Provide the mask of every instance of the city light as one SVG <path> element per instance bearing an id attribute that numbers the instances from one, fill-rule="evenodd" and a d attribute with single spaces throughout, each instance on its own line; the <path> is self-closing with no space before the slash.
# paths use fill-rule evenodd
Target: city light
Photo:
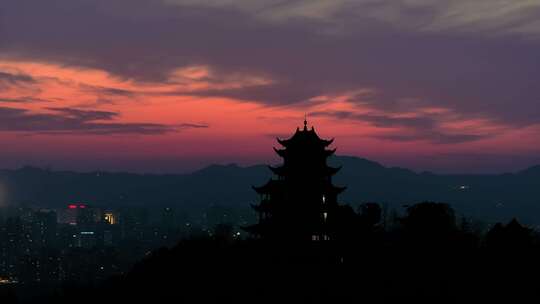
<path id="1" fill-rule="evenodd" d="M 104 218 L 105 222 L 111 225 L 117 224 L 116 223 L 116 218 L 113 213 L 112 213 L 109 212 L 104 214 Z"/>
<path id="2" fill-rule="evenodd" d="M 11 279 L 7 278 L 0 277 L 0 285 L 15 284 L 19 282 L 16 280 Z"/>
<path id="3" fill-rule="evenodd" d="M 69 204 L 68 207 L 70 209 L 83 209 L 87 207 L 86 204 Z"/>

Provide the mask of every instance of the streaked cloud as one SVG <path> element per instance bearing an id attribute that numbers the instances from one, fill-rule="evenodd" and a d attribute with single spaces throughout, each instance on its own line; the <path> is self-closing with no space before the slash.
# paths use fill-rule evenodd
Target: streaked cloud
<path id="1" fill-rule="evenodd" d="M 33 84 L 37 81 L 33 78 L 29 75 L 23 74 L 17 74 L 6 72 L 4 72 L 0 70 L 0 91 L 6 90 L 8 87 L 29 84 Z"/>
<path id="2" fill-rule="evenodd" d="M 476 129 L 468 130 L 463 128 L 456 130 L 444 128 L 443 123 L 445 119 L 444 117 L 429 115 L 421 115 L 417 114 L 406 116 L 389 113 L 362 113 L 346 111 L 322 111 L 309 113 L 309 117 L 321 117 L 333 119 L 336 121 L 350 120 L 367 123 L 373 126 L 381 129 L 381 131 L 371 135 L 372 137 L 385 140 L 396 141 L 427 141 L 436 144 L 456 144 L 476 141 L 494 136 L 494 133 L 482 133 Z"/>
<path id="3" fill-rule="evenodd" d="M 450 32 L 461 32 L 485 34 L 523 34 L 530 38 L 540 38 L 540 3 L 535 0 L 445 0 L 440 1 L 422 0 L 303 0 L 293 1 L 271 0 L 231 0 L 227 1 L 213 0 L 164 0 L 168 3 L 184 6 L 195 6 L 239 10 L 267 21 L 280 22 L 302 19 L 314 19 L 323 22 L 328 26 L 339 26 L 340 31 L 354 31 L 353 28 L 342 27 L 352 21 L 345 18 L 367 21 L 376 24 L 386 24 L 397 28 L 415 31 Z"/>
<path id="4" fill-rule="evenodd" d="M 47 108 L 48 112 L 35 113 L 24 109 L 16 108 L 0 107 L 0 131 L 41 133 L 52 134 L 80 134 L 103 135 L 128 134 L 143 135 L 162 134 L 172 132 L 176 132 L 182 129 L 195 128 L 207 128 L 208 125 L 185 123 L 174 126 L 152 123 L 125 123 L 113 122 L 120 115 L 114 112 L 98 111 L 92 111 L 69 108 Z"/>
<path id="5" fill-rule="evenodd" d="M 50 101 L 45 99 L 28 96 L 21 96 L 23 97 L 9 98 L 4 98 L 0 97 L 0 102 L 7 103 L 25 103 L 44 102 L 50 102 Z"/>

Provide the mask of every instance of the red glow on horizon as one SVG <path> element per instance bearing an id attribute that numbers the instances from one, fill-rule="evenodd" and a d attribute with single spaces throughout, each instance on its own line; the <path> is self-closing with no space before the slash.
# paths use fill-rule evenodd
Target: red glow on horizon
<path id="1" fill-rule="evenodd" d="M 489 153 L 485 163 L 477 168 L 489 168 L 496 158 L 511 155 L 536 156 L 540 140 L 540 125 L 516 129 L 498 121 L 485 118 L 468 118 L 452 107 L 420 105 L 399 111 L 371 106 L 369 102 L 352 102 L 355 98 L 377 94 L 371 87 L 313 97 L 309 102 L 288 106 L 269 106 L 264 103 L 228 97 L 207 97 L 199 92 L 255 87 L 270 84 L 273 80 L 254 75 L 243 75 L 223 78 L 219 81 L 210 81 L 212 72 L 210 68 L 197 66 L 177 69 L 171 75 L 171 81 L 162 83 L 140 82 L 120 78 L 98 69 L 80 69 L 52 63 L 1 59 L 0 71 L 20 73 L 39 80 L 31 84 L 6 87 L 2 93 L 4 111 L 32 123 L 35 119 L 46 120 L 35 127 L 18 126 L 5 126 L 6 130 L 0 132 L 0 140 L 5 143 L 0 167 L 18 167 L 20 163 L 41 166 L 52 164 L 66 170 L 104 170 L 169 173 L 188 172 L 202 168 L 211 163 L 235 163 L 250 165 L 277 161 L 271 147 L 276 144 L 275 137 L 286 138 L 292 135 L 296 127 L 301 127 L 306 113 L 319 113 L 307 117 L 309 125 L 314 125 L 321 138 L 335 137 L 339 155 L 359 156 L 389 165 L 436 171 L 440 168 L 454 170 L 456 161 L 464 162 L 462 155 L 472 155 L 470 163 L 478 164 L 476 155 Z M 406 123 L 410 120 L 435 120 L 442 138 L 458 138 L 457 142 L 439 142 L 433 133 Z M 149 124 L 169 125 L 174 131 L 159 133 L 138 133 L 137 128 Z M 135 125 L 133 133 L 100 133 L 104 129 L 124 130 L 126 126 Z M 68 123 L 65 130 L 57 125 L 57 119 L 68 122 L 79 120 L 71 130 Z M 111 94 L 106 88 L 129 92 L 134 95 Z M 89 208 L 77 202 L 69 205 L 69 209 Z M 36 160 L 33 151 L 36 146 L 44 147 Z M 460 134 L 479 139 L 458 141 Z M 31 101 L 23 103 L 7 101 L 25 99 L 31 95 Z M 115 113 L 101 117 L 91 111 Z M 103 92 L 93 92 L 87 88 L 102 88 Z M 88 130 L 84 127 L 97 125 L 102 127 Z M 190 124 L 209 126 L 190 128 Z"/>

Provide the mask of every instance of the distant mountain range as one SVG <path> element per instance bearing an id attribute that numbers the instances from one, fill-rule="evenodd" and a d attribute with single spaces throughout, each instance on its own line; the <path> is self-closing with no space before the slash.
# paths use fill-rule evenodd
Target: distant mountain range
<path id="1" fill-rule="evenodd" d="M 13 170 L 0 170 L 0 199 L 0 203 L 21 204 L 51 208 L 64 206 L 72 202 L 78 202 L 115 207 L 135 205 L 158 206 L 175 206 L 189 210 L 202 210 L 212 204 L 245 209 L 258 198 L 250 186 L 262 184 L 271 177 L 271 173 L 265 165 L 243 167 L 232 165 L 213 165 L 190 174 L 164 175 L 98 172 L 86 173 L 52 171 L 30 167 Z M 488 221 L 509 219 L 514 216 L 527 223 L 540 225 L 540 165 L 514 174 L 486 175 L 444 175 L 429 173 L 417 173 L 403 168 L 389 168 L 362 158 L 335 155 L 330 161 L 331 166 L 343 166 L 334 179 L 335 184 L 348 187 L 340 197 L 340 202 L 354 205 L 365 202 L 387 203 L 390 207 L 400 209 L 405 205 L 423 201 L 449 202 L 459 213 Z"/>

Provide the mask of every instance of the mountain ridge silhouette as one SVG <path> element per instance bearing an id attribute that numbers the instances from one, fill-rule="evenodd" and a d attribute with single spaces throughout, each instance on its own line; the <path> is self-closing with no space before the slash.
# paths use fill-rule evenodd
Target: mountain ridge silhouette
<path id="1" fill-rule="evenodd" d="M 259 199 L 250 186 L 264 184 L 272 175 L 267 165 L 241 166 L 234 164 L 220 165 L 214 164 L 188 174 L 145 174 L 99 171 L 82 173 L 67 171 L 58 171 L 29 167 L 13 170 L 0 170 L 0 182 L 5 191 L 5 200 L 17 204 L 53 208 L 61 207 L 72 202 L 81 202 L 114 208 L 124 206 L 173 206 L 187 210 L 199 211 L 211 205 L 220 205 L 237 208 L 249 208 L 249 204 Z M 342 170 L 334 177 L 336 185 L 348 187 L 341 197 L 341 202 L 355 205 L 365 202 L 385 203 L 398 210 L 404 205 L 430 200 L 449 203 L 461 214 L 491 221 L 502 220 L 515 216 L 530 224 L 540 223 L 540 204 L 536 198 L 540 197 L 540 166 L 535 166 L 515 173 L 493 174 L 454 174 L 448 175 L 429 172 L 418 172 L 398 167 L 386 167 L 376 162 L 354 156 L 335 156 L 328 161 L 331 166 L 342 166 Z"/>

